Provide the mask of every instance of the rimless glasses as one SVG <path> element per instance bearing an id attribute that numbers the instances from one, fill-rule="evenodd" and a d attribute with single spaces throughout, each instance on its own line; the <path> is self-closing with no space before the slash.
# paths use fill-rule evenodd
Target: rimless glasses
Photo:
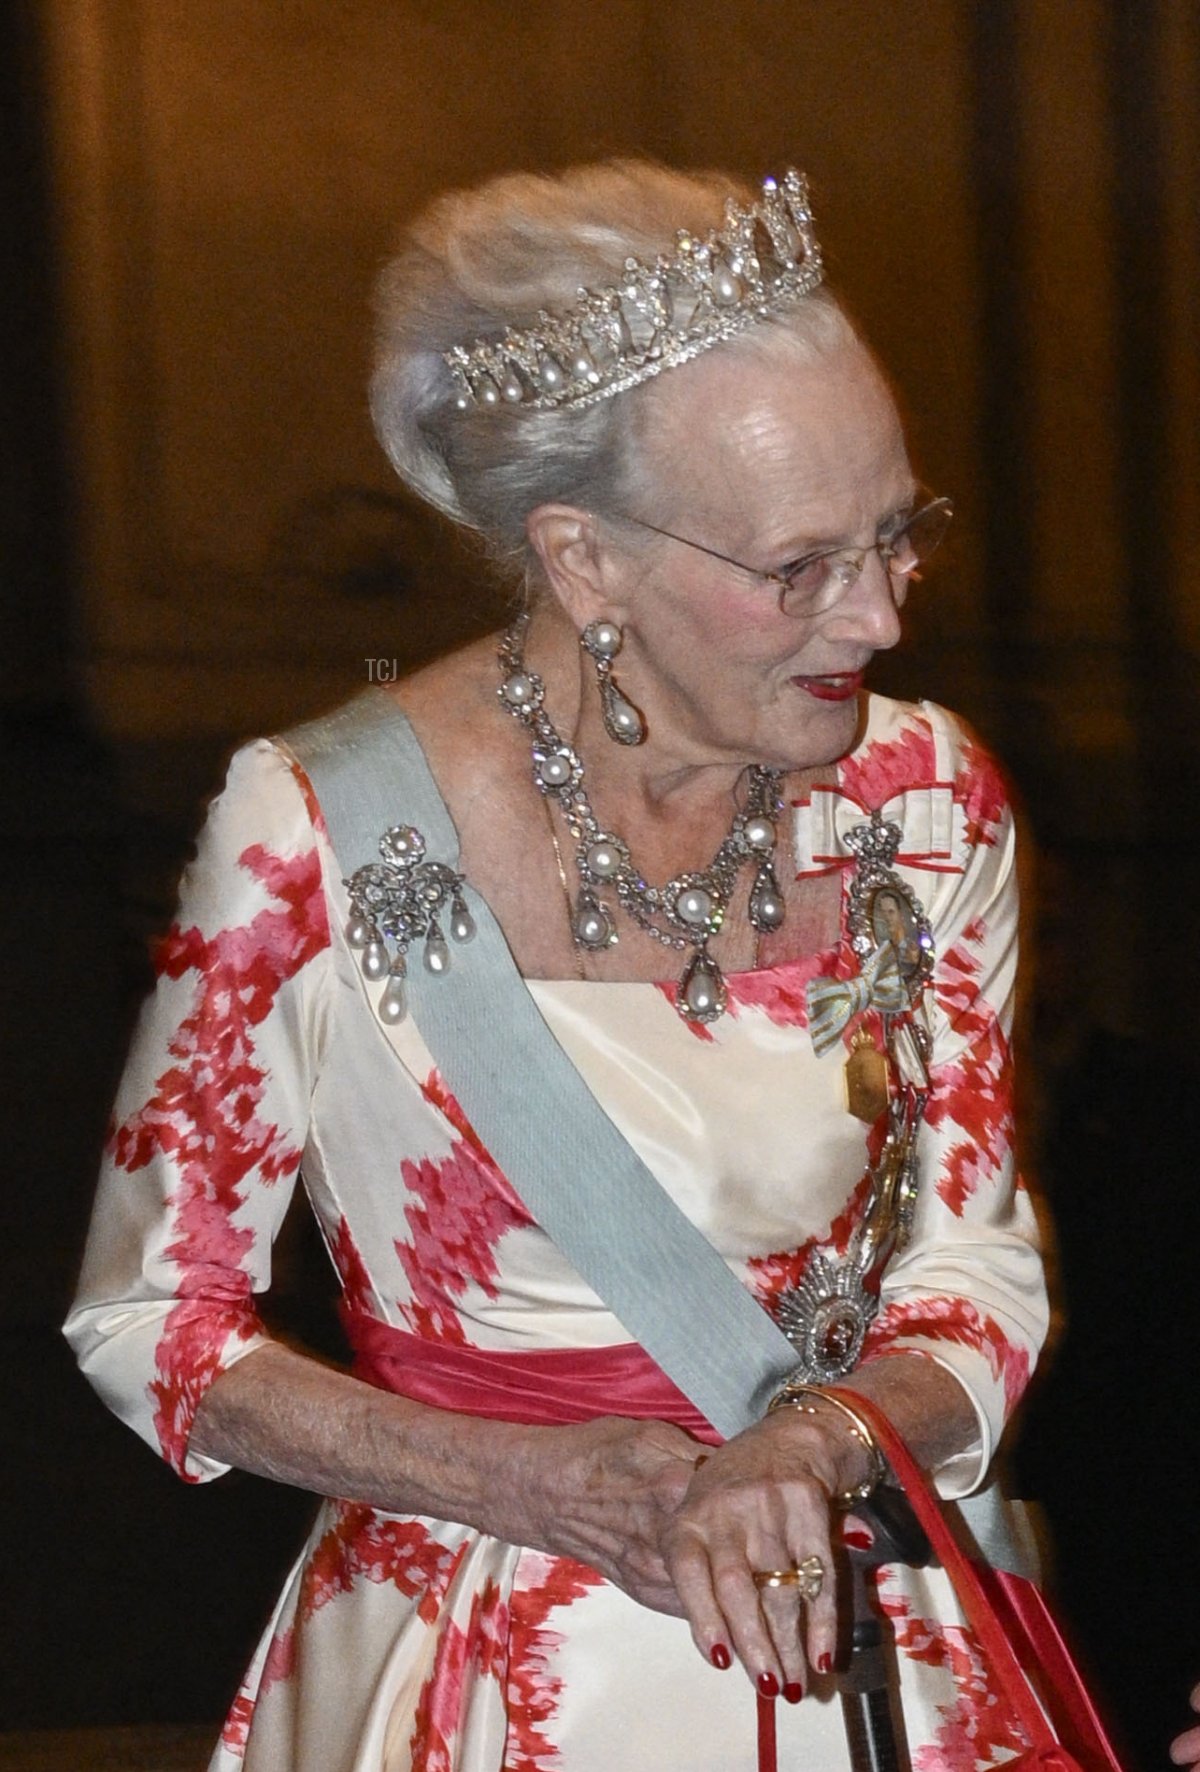
<path id="1" fill-rule="evenodd" d="M 777 572 L 753 567 L 681 535 L 636 518 L 622 516 L 622 520 L 700 552 L 778 587 L 777 598 L 780 612 L 797 618 L 826 614 L 858 582 L 870 553 L 877 552 L 891 579 L 905 586 L 916 578 L 944 538 L 953 514 L 952 500 L 941 496 L 920 505 L 916 510 L 900 515 L 885 525 L 873 543 L 864 548 L 824 548 L 806 555 Z"/>

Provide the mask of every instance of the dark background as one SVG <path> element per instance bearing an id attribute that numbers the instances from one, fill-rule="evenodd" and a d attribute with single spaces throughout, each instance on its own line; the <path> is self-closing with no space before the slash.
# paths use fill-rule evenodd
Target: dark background
<path id="1" fill-rule="evenodd" d="M 837 272 L 904 391 L 929 479 L 957 496 L 963 524 L 944 589 L 876 683 L 959 706 L 1006 759 L 1025 808 L 1030 875 L 1024 1049 L 1028 1160 L 1059 1221 L 1060 1344 L 1025 1410 L 1014 1466 L 1054 1532 L 1058 1592 L 1139 1764 L 1160 1764 L 1200 1661 L 1198 1193 L 1197 639 L 1200 634 L 1198 354 L 1200 11 L 1189 0 L 776 3 L 557 5 L 219 3 L 55 0 L 0 12 L 0 223 L 4 237 L 0 629 L 0 921 L 5 983 L 0 1039 L 5 1165 L 0 1256 L 0 1358 L 8 1432 L 0 1488 L 6 1533 L 0 1715 L 9 1728 L 220 1717 L 311 1511 L 307 1498 L 241 1477 L 186 1490 L 100 1408 L 73 1372 L 56 1330 L 71 1292 L 108 1100 L 178 866 L 231 744 L 360 688 L 368 656 L 414 662 L 495 618 L 476 563 L 396 495 L 370 441 L 362 403 L 369 283 L 395 223 L 429 190 L 493 170 L 631 150 L 759 172 L 793 154 L 813 169 Z M 327 1340 L 326 1280 L 306 1226 L 295 1223 L 275 1307 L 287 1325 Z"/>

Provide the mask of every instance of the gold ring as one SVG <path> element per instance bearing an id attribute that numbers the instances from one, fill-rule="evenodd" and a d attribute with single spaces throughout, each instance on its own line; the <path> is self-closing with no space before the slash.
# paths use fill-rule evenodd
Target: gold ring
<path id="1" fill-rule="evenodd" d="M 799 1597 L 806 1601 L 814 1601 L 822 1590 L 825 1569 L 816 1555 L 805 1558 L 801 1563 L 782 1570 L 762 1570 L 753 1572 L 754 1583 L 760 1590 L 793 1587 L 799 1589 Z"/>

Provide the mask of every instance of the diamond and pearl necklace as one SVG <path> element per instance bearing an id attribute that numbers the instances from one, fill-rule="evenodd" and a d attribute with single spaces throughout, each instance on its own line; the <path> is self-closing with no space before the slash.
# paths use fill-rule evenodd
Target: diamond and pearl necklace
<path id="1" fill-rule="evenodd" d="M 619 941 L 613 906 L 600 896 L 610 890 L 622 910 L 647 934 L 667 948 L 691 953 L 678 982 L 675 1000 L 679 1014 L 688 1022 L 711 1023 L 723 1013 L 727 998 L 725 979 L 707 944 L 721 931 L 743 865 L 756 868 L 749 900 L 749 918 L 757 934 L 771 933 L 782 926 L 786 908 L 774 867 L 778 820 L 784 807 L 779 787 L 784 771 L 756 764 L 748 766 L 745 803 L 706 869 L 684 872 L 655 888 L 638 871 L 622 838 L 599 825 L 583 783 L 583 764 L 575 750 L 562 739 L 545 710 L 543 679 L 525 665 L 524 648 L 529 616 L 522 614 L 503 637 L 498 654 L 502 674 L 498 695 L 503 705 L 532 735 L 532 782 L 547 801 L 554 801 L 572 838 L 579 886 L 572 908 L 571 936 L 579 949 L 598 953 Z"/>

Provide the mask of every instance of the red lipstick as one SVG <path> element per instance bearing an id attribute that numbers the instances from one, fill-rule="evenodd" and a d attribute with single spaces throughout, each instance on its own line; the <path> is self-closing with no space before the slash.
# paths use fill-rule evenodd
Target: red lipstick
<path id="1" fill-rule="evenodd" d="M 841 702 L 849 700 L 856 696 L 862 685 L 864 672 L 860 671 L 808 676 L 797 676 L 792 679 L 794 684 L 819 700 L 831 702 Z"/>

